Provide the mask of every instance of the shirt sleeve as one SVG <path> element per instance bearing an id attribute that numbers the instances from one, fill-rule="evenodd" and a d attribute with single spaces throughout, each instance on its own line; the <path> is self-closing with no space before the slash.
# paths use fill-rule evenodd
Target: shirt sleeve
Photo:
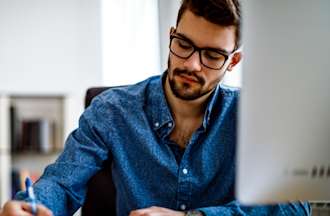
<path id="1" fill-rule="evenodd" d="M 83 204 L 87 188 L 87 182 L 97 171 L 101 169 L 103 162 L 109 157 L 109 149 L 105 141 L 109 139 L 104 136 L 109 133 L 109 129 L 104 118 L 106 114 L 101 99 L 97 98 L 93 102 L 85 111 L 79 119 L 79 127 L 71 133 L 66 141 L 64 150 L 56 161 L 47 167 L 39 180 L 33 185 L 37 201 L 52 210 L 54 215 L 71 215 Z M 15 199 L 22 200 L 26 200 L 26 193 L 22 191 L 15 195 Z"/>
<path id="2" fill-rule="evenodd" d="M 197 209 L 207 216 L 216 216 L 220 215 L 227 216 L 240 216 L 257 215 L 288 216 L 292 216 L 297 215 L 301 216 L 306 215 L 311 215 L 311 209 L 309 203 L 305 202 L 305 203 L 301 202 L 282 204 L 262 206 L 246 206 L 240 205 L 237 201 L 233 201 L 223 206 L 217 206 L 201 208 Z"/>

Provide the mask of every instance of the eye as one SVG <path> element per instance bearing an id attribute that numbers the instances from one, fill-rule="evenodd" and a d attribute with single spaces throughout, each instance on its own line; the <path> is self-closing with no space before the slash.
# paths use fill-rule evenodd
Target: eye
<path id="1" fill-rule="evenodd" d="M 214 60 L 216 61 L 225 59 L 224 55 L 221 54 L 214 51 L 206 50 L 204 50 L 203 54 L 205 55 L 203 56 L 210 60 Z"/>
<path id="2" fill-rule="evenodd" d="M 192 45 L 191 47 L 191 43 L 190 45 L 187 41 L 182 40 L 178 40 L 178 44 L 180 48 L 187 49 L 191 49 Z"/>

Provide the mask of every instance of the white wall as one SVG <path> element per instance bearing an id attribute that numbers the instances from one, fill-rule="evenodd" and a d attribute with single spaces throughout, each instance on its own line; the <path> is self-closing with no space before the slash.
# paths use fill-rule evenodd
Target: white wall
<path id="1" fill-rule="evenodd" d="M 100 0 L 0 0 L 0 92 L 23 94 L 65 94 L 69 96 L 69 106 L 72 111 L 69 116 L 72 121 L 76 121 L 82 109 L 83 94 L 88 86 L 100 85 L 102 77 L 101 66 L 100 13 Z"/>
<path id="2" fill-rule="evenodd" d="M 70 92 L 79 91 L 80 88 L 99 82 L 101 78 L 100 67 L 100 46 L 99 1 L 90 0 L 0 0 L 0 71 L 1 75 L 0 84 L 0 91 L 17 92 Z"/>
<path id="3" fill-rule="evenodd" d="M 160 45 L 160 55 L 161 67 L 162 71 L 166 70 L 167 68 L 167 64 L 169 52 L 169 39 L 170 27 L 174 26 L 175 28 L 176 24 L 176 21 L 178 10 L 180 6 L 180 1 L 178 0 L 158 0 L 159 14 L 159 23 Z"/>
<path id="4" fill-rule="evenodd" d="M 103 74 L 104 76 L 103 81 L 105 85 L 118 85 L 134 83 L 155 74 L 161 73 L 167 69 L 167 60 L 169 52 L 168 46 L 169 44 L 169 31 L 171 26 L 175 26 L 176 22 L 177 12 L 181 2 L 177 0 L 102 0 L 102 44 Z M 124 59 L 128 54 L 131 59 Z"/>
<path id="5" fill-rule="evenodd" d="M 112 86 L 132 84 L 145 79 L 152 75 L 160 74 L 159 41 L 158 14 L 158 1 L 154 0 L 102 0 L 102 37 L 103 81 L 104 85 Z"/>

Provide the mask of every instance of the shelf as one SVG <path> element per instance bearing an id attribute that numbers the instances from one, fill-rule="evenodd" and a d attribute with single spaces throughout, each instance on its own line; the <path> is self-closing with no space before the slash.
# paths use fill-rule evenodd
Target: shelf
<path id="1" fill-rule="evenodd" d="M 8 128 L 9 120 L 9 110 L 7 109 L 9 106 L 9 98 L 3 95 L 0 95 L 0 205 L 2 206 L 9 197 L 10 195 L 10 191 L 9 187 L 11 179 L 10 178 L 10 160 L 11 162 L 9 151 L 9 126 Z"/>
<path id="2" fill-rule="evenodd" d="M 49 164 L 54 162 L 58 156 L 59 156 L 60 152 L 52 152 L 54 153 L 41 154 L 35 153 L 17 154 L 13 154 L 11 157 L 11 163 L 12 169 L 19 170 L 29 170 L 33 172 L 41 174 L 46 166 Z"/>
<path id="3" fill-rule="evenodd" d="M 16 130 L 22 132 L 17 134 L 12 134 L 12 142 L 13 151 L 19 150 L 26 150 L 23 143 L 23 149 L 18 145 L 26 140 L 25 147 L 30 147 L 29 150 L 31 149 L 40 147 L 40 151 L 50 151 L 63 149 L 63 138 L 64 130 L 63 132 L 64 122 L 64 97 L 56 95 L 44 96 L 32 95 L 26 96 L 15 95 L 10 97 L 11 114 L 12 116 L 11 122 L 18 124 L 12 128 L 12 132 Z M 29 143 L 29 139 L 37 139 L 37 136 L 43 136 L 41 135 L 47 136 L 39 139 L 44 139 L 36 146 L 31 146 L 39 140 L 33 140 Z M 23 140 L 17 140 L 17 138 L 21 138 Z M 46 144 L 45 146 L 41 144 Z"/>
<path id="4" fill-rule="evenodd" d="M 0 205 L 3 205 L 6 200 L 10 199 L 12 192 L 12 183 L 15 182 L 14 186 L 23 184 L 15 184 L 22 181 L 22 175 L 31 175 L 35 177 L 41 174 L 47 165 L 55 161 L 62 150 L 64 145 L 65 110 L 66 97 L 62 95 L 30 94 L 16 94 L 14 95 L 0 95 Z M 14 175 L 13 179 L 10 178 Z"/>

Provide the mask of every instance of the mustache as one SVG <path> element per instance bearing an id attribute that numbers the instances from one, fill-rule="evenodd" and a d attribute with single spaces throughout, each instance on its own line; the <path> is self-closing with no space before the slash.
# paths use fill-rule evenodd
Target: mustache
<path id="1" fill-rule="evenodd" d="M 179 76 L 185 74 L 183 75 L 191 76 L 195 78 L 196 78 L 196 81 L 197 79 L 199 83 L 203 85 L 205 82 L 205 81 L 202 77 L 198 76 L 193 72 L 185 70 L 182 70 L 178 68 L 175 68 L 173 71 L 173 75 L 177 75 Z"/>

